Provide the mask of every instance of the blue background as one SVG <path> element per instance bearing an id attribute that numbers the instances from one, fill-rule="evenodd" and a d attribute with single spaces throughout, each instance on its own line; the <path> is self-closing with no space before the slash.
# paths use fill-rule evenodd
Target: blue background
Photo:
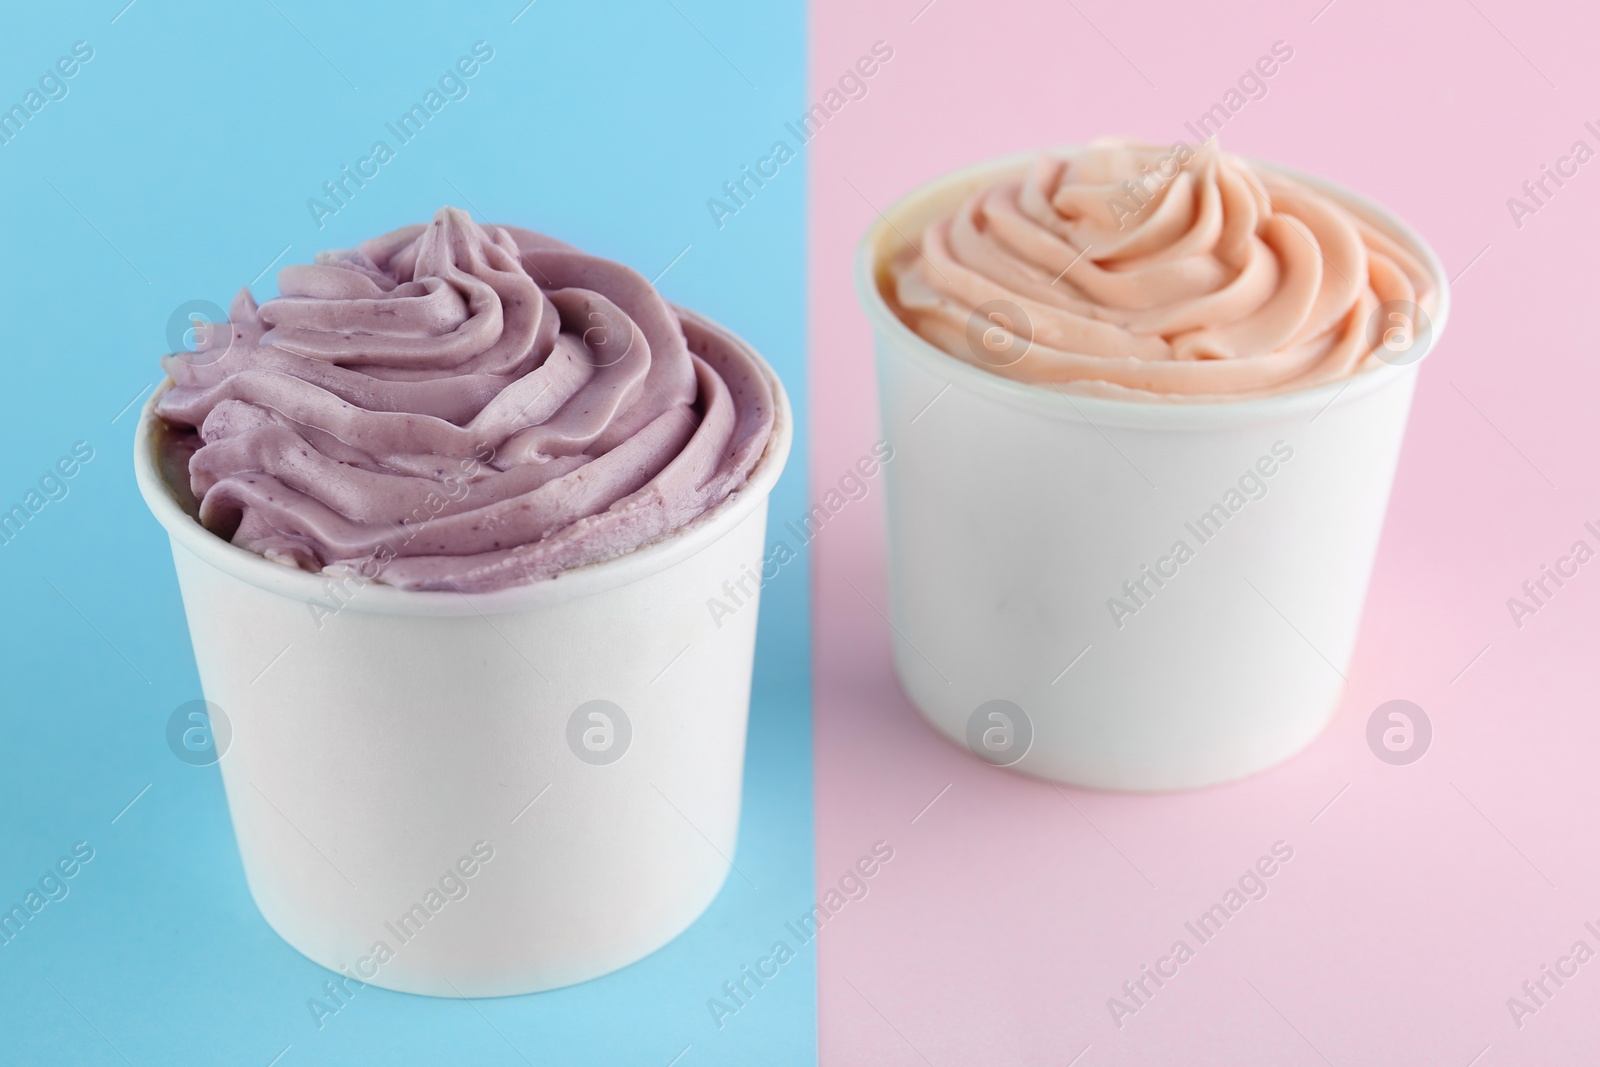
<path id="1" fill-rule="evenodd" d="M 5 729 L 0 747 L 0 904 L 8 908 L 80 839 L 97 854 L 0 955 L 0 1064 L 277 1064 L 587 1062 L 661 1065 L 815 1062 L 815 958 L 809 947 L 719 1031 L 705 1002 L 812 903 L 808 562 L 792 562 L 765 591 L 739 864 L 760 890 L 734 876 L 703 920 L 671 946 L 625 971 L 566 991 L 468 1004 L 365 989 L 319 1030 L 306 1004 L 329 975 L 273 935 L 248 898 L 216 768 L 182 764 L 164 740 L 169 713 L 200 695 L 167 545 L 132 484 L 130 446 L 138 405 L 156 381 L 172 312 L 194 299 L 226 305 L 242 283 L 270 297 L 276 268 L 428 217 L 444 203 L 551 234 L 654 275 L 683 253 L 659 283 L 666 296 L 731 325 L 776 364 L 803 420 L 804 162 L 792 163 L 719 231 L 705 201 L 762 155 L 804 105 L 802 5 L 650 0 L 604 11 L 563 0 L 511 1 L 474 7 L 256 0 L 227 6 L 116 1 L 8 10 L 0 43 L 0 109 L 18 101 L 75 41 L 88 41 L 95 55 L 0 153 L 0 198 L 6 216 L 0 268 L 7 385 L 0 397 L 0 512 L 17 503 L 76 441 L 88 441 L 96 456 L 1 552 Z M 463 100 L 450 103 L 403 148 L 384 130 L 480 39 L 495 49 Z M 305 202 L 382 137 L 397 153 L 320 231 Z M 805 442 L 799 440 L 771 510 L 773 529 L 803 512 Z"/>

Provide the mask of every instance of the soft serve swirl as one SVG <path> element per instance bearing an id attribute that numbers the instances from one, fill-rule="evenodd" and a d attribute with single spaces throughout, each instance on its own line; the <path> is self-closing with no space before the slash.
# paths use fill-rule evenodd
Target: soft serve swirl
<path id="1" fill-rule="evenodd" d="M 433 219 L 279 272 L 280 297 L 257 306 L 246 288 L 236 297 L 228 323 L 204 329 L 198 349 L 162 361 L 173 382 L 155 409 L 174 431 L 168 457 L 187 460 L 200 521 L 238 546 L 308 570 L 354 570 L 400 588 L 478 592 L 529 582 L 625 553 L 678 530 L 741 488 L 765 449 L 776 419 L 774 388 L 765 370 L 732 335 L 670 306 L 641 274 L 525 229 L 479 225 L 458 209 L 444 208 Z"/>
<path id="2" fill-rule="evenodd" d="M 1393 300 L 1431 311 L 1436 293 L 1426 268 L 1392 238 L 1311 187 L 1221 152 L 1213 139 L 1196 149 L 1180 144 L 1167 148 L 1108 139 L 1070 158 L 1042 155 L 1023 176 L 976 190 L 953 214 L 937 219 L 890 263 L 885 293 L 906 325 L 940 348 L 1001 375 L 1078 394 L 1163 401 L 1232 399 L 1288 392 L 1345 377 L 1374 365 L 1373 312 Z M 989 340 L 1013 356 L 990 358 Z"/>

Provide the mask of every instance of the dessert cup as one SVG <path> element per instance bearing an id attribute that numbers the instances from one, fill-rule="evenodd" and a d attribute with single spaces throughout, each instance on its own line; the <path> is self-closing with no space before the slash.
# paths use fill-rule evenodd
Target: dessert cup
<path id="1" fill-rule="evenodd" d="M 1000 376 L 935 347 L 904 324 L 886 298 L 887 266 L 915 235 L 978 189 L 1023 173 L 1032 155 L 986 163 L 926 185 L 898 202 L 870 228 L 859 249 L 856 285 L 874 333 L 882 425 L 896 460 L 886 471 L 889 603 L 894 664 L 907 695 L 936 729 L 990 763 L 1064 783 L 1115 790 L 1175 790 L 1240 778 L 1287 759 L 1318 736 L 1338 704 L 1350 661 L 1420 362 L 1445 325 L 1449 285 L 1436 256 L 1415 233 L 1383 210 L 1322 180 L 1252 161 L 1255 166 L 1297 178 L 1377 226 L 1420 258 L 1437 285 L 1437 303 L 1405 356 L 1323 386 L 1263 398 L 1179 403 L 1078 396 Z M 1181 539 L 1191 548 L 1184 561 L 1173 550 Z"/>
<path id="2" fill-rule="evenodd" d="M 618 557 L 519 586 L 479 594 L 410 590 L 296 570 L 237 547 L 200 526 L 163 475 L 157 449 L 165 427 L 147 403 L 137 430 L 135 465 L 141 493 L 170 538 L 204 697 L 224 713 L 232 731 L 220 765 L 248 886 L 267 923 L 304 956 L 360 982 L 412 993 L 468 997 L 522 994 L 576 983 L 625 967 L 675 938 L 707 908 L 728 874 L 736 845 L 757 613 L 753 596 L 732 613 L 707 611 L 725 583 L 760 570 L 768 498 L 791 448 L 792 415 L 777 375 L 746 347 L 776 393 L 775 425 L 764 453 L 743 488 L 672 535 Z"/>

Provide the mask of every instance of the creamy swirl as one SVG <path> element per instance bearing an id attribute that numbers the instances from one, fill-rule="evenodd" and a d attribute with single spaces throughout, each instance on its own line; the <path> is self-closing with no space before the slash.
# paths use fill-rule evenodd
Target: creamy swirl
<path id="1" fill-rule="evenodd" d="M 434 219 L 279 272 L 280 297 L 257 306 L 247 288 L 235 298 L 229 322 L 202 328 L 197 349 L 162 361 L 173 383 L 155 409 L 173 429 L 168 457 L 188 457 L 189 481 L 203 525 L 241 547 L 309 571 L 353 571 L 401 588 L 481 592 L 533 581 L 631 551 L 683 527 L 743 487 L 775 428 L 775 388 L 763 366 L 729 333 L 674 308 L 638 272 L 523 229 L 479 225 L 458 209 L 443 208 Z"/>
<path id="2" fill-rule="evenodd" d="M 1041 155 L 1024 176 L 977 190 L 950 216 L 937 219 L 890 263 L 886 296 L 905 323 L 935 346 L 1001 375 L 1078 394 L 1162 401 L 1234 399 L 1288 392 L 1343 378 L 1372 366 L 1385 334 L 1374 329 L 1376 310 L 1394 300 L 1428 314 L 1437 295 L 1426 268 L 1398 242 L 1319 191 L 1220 151 L 1213 139 L 1196 149 L 1180 143 L 1169 148 L 1108 139 L 1070 158 Z"/>

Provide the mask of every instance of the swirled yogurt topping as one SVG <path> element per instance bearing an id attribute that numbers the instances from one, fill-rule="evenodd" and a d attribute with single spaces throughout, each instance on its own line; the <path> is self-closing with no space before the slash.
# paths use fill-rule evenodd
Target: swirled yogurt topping
<path id="1" fill-rule="evenodd" d="M 1212 140 L 1196 149 L 1180 143 L 1169 148 L 1108 139 L 1068 158 L 1042 155 L 1023 176 L 976 190 L 950 215 L 937 219 L 889 264 L 885 295 L 903 321 L 931 344 L 1001 375 L 1078 394 L 1153 401 L 1224 400 L 1289 392 L 1343 378 L 1372 366 L 1387 335 L 1374 329 L 1379 308 L 1431 310 L 1437 293 L 1426 268 L 1395 240 L 1326 195 L 1304 184 L 1221 152 Z"/>
<path id="2" fill-rule="evenodd" d="M 162 361 L 173 382 L 155 408 L 169 426 L 168 467 L 184 458 L 203 525 L 245 549 L 308 570 L 354 571 L 401 588 L 482 592 L 537 580 L 625 553 L 675 532 L 742 488 L 775 427 L 775 386 L 758 360 L 732 335 L 667 303 L 641 274 L 547 237 L 512 227 L 479 225 L 458 209 L 444 208 L 433 219 L 279 272 L 280 297 L 257 306 L 247 288 L 235 299 L 229 322 L 202 328 L 197 349 Z"/>

